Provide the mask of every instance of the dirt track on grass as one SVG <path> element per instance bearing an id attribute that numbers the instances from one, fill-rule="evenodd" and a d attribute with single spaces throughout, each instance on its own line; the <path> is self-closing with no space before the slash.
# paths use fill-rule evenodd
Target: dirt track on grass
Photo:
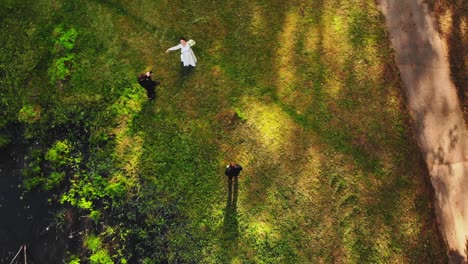
<path id="1" fill-rule="evenodd" d="M 395 59 L 400 72 L 409 107 L 415 126 L 415 130 L 425 161 L 427 165 L 435 192 L 435 202 L 436 214 L 442 235 L 447 245 L 449 258 L 451 263 L 462 263 L 467 261 L 468 225 L 468 136 L 456 88 L 451 78 L 447 50 L 434 25 L 434 21 L 423 0 L 380 0 L 379 4 L 385 16 L 392 46 L 395 51 Z"/>

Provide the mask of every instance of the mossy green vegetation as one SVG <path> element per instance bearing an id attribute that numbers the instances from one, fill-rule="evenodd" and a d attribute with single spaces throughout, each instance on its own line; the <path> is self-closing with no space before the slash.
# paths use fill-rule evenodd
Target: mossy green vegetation
<path id="1" fill-rule="evenodd" d="M 73 217 L 80 220 L 79 248 L 70 249 L 69 263 L 344 263 L 441 263 L 446 259 L 435 229 L 430 191 L 415 143 L 412 136 L 382 18 L 373 0 L 214 1 L 75 1 L 2 1 L 0 32 L 0 69 L 2 132 L 15 122 L 23 125 L 25 141 L 31 142 L 24 175 L 27 187 L 48 189 L 53 203 L 76 212 Z M 167 48 L 176 44 L 181 34 L 197 41 L 194 50 L 200 62 L 191 76 L 180 77 L 178 55 L 163 53 Z M 136 83 L 136 74 L 152 68 L 160 82 L 155 103 L 147 101 L 144 90 Z M 235 202 L 226 204 L 229 190 L 223 167 L 232 160 L 240 163 L 245 169 L 232 189 Z"/>

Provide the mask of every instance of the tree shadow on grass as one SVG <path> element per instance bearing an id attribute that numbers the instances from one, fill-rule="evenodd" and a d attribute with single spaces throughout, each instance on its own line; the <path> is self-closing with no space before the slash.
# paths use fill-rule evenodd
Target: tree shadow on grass
<path id="1" fill-rule="evenodd" d="M 117 1 L 107 0 L 94 0 L 95 3 L 106 7 L 113 11 L 115 13 L 128 18 L 133 22 L 134 22 L 137 27 L 149 31 L 153 34 L 160 34 L 161 30 L 149 22 L 144 20 L 141 16 L 138 16 L 132 13 L 123 5 Z"/>
<path id="2" fill-rule="evenodd" d="M 437 23 L 438 31 L 447 38 L 451 75 L 454 82 L 457 87 L 459 96 L 463 104 L 466 119 L 468 104 L 467 91 L 468 93 L 468 66 L 467 64 L 468 52 L 466 48 L 468 44 L 468 32 L 467 28 L 462 26 L 463 22 L 468 20 L 468 2 L 466 1 L 445 0 L 441 1 L 427 0 L 429 9 L 434 13 Z M 444 32 L 442 27 L 448 27 L 448 32 Z M 450 14 L 450 18 L 446 16 Z"/>

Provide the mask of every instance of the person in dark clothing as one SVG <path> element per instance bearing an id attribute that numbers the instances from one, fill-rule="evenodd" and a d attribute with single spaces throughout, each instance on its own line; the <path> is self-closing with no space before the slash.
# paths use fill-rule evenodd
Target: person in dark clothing
<path id="1" fill-rule="evenodd" d="M 241 166 L 235 163 L 232 163 L 227 166 L 225 170 L 225 174 L 228 178 L 228 198 L 227 203 L 226 212 L 232 216 L 232 214 L 236 215 L 236 209 L 238 193 L 238 176 L 242 170 Z"/>
<path id="2" fill-rule="evenodd" d="M 225 174 L 227 176 L 230 178 L 238 176 L 242 170 L 242 168 L 239 164 L 233 163 L 231 163 L 226 167 Z"/>
<path id="3" fill-rule="evenodd" d="M 161 83 L 152 80 L 151 77 L 152 72 L 150 71 L 149 71 L 144 74 L 140 74 L 138 77 L 138 83 L 143 87 L 144 87 L 147 92 L 148 99 L 150 100 L 154 100 L 156 97 L 155 87 L 159 85 Z"/>

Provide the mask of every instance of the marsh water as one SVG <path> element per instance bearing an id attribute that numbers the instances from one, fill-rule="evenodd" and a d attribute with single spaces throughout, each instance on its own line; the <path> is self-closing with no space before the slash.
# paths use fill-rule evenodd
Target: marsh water
<path id="1" fill-rule="evenodd" d="M 61 231 L 54 223 L 55 210 L 47 202 L 48 197 L 45 193 L 38 191 L 25 191 L 22 185 L 21 178 L 21 170 L 25 163 L 25 157 L 24 153 L 28 146 L 23 142 L 13 142 L 5 148 L 0 149 L 0 263 L 10 263 L 20 248 L 25 244 L 27 251 L 27 263 L 60 263 L 65 255 L 68 236 Z M 24 263 L 24 255 L 22 251 L 18 256 L 17 261 Z"/>

